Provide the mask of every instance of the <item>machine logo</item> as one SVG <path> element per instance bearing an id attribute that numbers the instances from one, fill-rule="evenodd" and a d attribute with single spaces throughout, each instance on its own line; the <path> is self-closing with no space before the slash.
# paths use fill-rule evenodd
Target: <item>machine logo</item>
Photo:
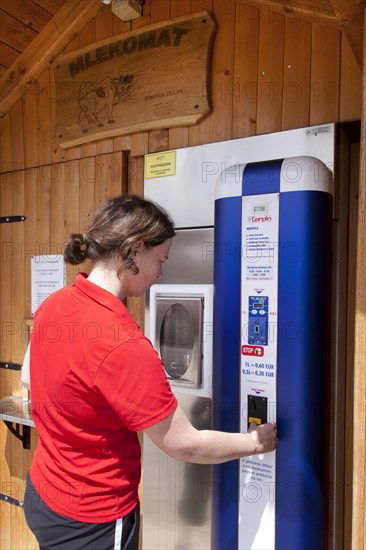
<path id="1" fill-rule="evenodd" d="M 268 216 L 262 216 L 260 217 L 252 215 L 253 216 L 248 216 L 248 222 L 251 223 L 266 222 L 270 222 L 272 221 L 272 217 L 267 215 Z"/>

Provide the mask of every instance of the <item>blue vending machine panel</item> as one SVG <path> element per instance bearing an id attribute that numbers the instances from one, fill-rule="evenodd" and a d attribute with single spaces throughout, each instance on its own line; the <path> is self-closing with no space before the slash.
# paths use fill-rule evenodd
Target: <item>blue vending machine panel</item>
<path id="1" fill-rule="evenodd" d="M 248 344 L 268 345 L 268 296 L 249 296 L 249 302 L 248 306 L 249 314 L 248 339 Z"/>
<path id="2" fill-rule="evenodd" d="M 214 324 L 216 328 L 213 351 L 213 377 L 214 429 L 247 431 L 250 422 L 278 421 L 279 443 L 276 452 L 244 458 L 214 468 L 213 521 L 212 548 L 218 550 L 323 550 L 326 505 L 325 492 L 325 471 L 327 450 L 320 432 L 314 431 L 319 411 L 318 404 L 326 402 L 329 358 L 329 308 L 331 272 L 332 175 L 323 163 L 310 156 L 242 165 L 242 187 L 240 195 L 234 196 L 233 189 L 217 198 L 215 209 L 215 231 Z"/>

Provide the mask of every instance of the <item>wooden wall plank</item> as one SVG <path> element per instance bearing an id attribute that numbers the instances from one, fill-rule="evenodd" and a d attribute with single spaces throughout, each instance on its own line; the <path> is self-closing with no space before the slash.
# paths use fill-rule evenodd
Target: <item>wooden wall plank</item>
<path id="1" fill-rule="evenodd" d="M 8 332 L 11 331 L 12 315 L 11 299 L 13 288 L 12 280 L 11 259 L 14 249 L 12 239 L 12 224 L 5 223 L 0 225 L 2 248 L 0 267 L 0 277 L 1 281 L 0 294 L 0 299 L 2 318 L 1 330 L 6 331 L 6 335 L 1 338 L 0 347 L 0 357 L 2 361 L 11 361 L 11 352 L 12 354 L 11 341 Z M 12 188 L 13 174 L 6 174 L 1 177 L 0 200 L 0 216 L 8 216 L 13 214 L 12 195 Z M 1 390 L 5 392 L 5 396 L 9 394 L 10 388 L 3 388 L 3 383 L 6 372 L 1 372 Z"/>
<path id="2" fill-rule="evenodd" d="M 51 107 L 52 109 L 50 82 L 49 68 L 38 77 L 37 84 L 37 94 L 36 98 L 38 111 L 37 116 L 38 123 L 37 126 L 37 144 L 38 154 L 37 163 L 40 165 L 44 165 L 51 164 L 52 160 L 52 153 L 51 149 L 52 145 L 52 141 L 53 127 L 51 127 Z"/>
<path id="3" fill-rule="evenodd" d="M 349 232 L 342 237 L 347 239 L 348 257 L 347 276 L 348 276 L 346 297 L 348 306 L 346 311 L 347 329 L 346 358 L 345 403 L 345 421 L 346 425 L 345 436 L 345 487 L 344 492 L 345 496 L 344 515 L 344 548 L 353 548 L 352 543 L 353 490 L 354 490 L 353 478 L 354 474 L 354 459 L 353 455 L 354 449 L 353 440 L 355 436 L 355 427 L 354 423 L 355 407 L 354 399 L 355 395 L 355 372 L 354 363 L 355 341 L 355 280 L 357 268 L 357 232 L 358 204 L 359 166 L 354 167 L 350 154 L 349 162 L 352 172 L 350 180 L 348 204 L 348 218 Z"/>
<path id="4" fill-rule="evenodd" d="M 0 172 L 3 173 L 15 168 L 13 168 L 10 131 L 10 116 L 8 113 L 6 116 L 0 119 Z"/>
<path id="5" fill-rule="evenodd" d="M 261 10 L 259 51 L 258 72 L 258 78 L 257 128 L 255 133 L 259 134 L 280 131 L 282 124 L 283 73 L 284 46 L 285 21 L 284 17 L 275 13 L 270 10 Z"/>
<path id="6" fill-rule="evenodd" d="M 144 190 L 143 186 L 144 178 L 144 160 L 142 156 L 136 157 L 132 157 L 132 155 L 129 159 L 128 180 L 128 194 L 134 194 L 138 195 L 143 196 Z"/>
<path id="7" fill-rule="evenodd" d="M 233 105 L 233 138 L 246 137 L 255 135 L 256 131 L 256 121 L 258 89 L 257 84 L 260 11 L 256 8 L 252 6 L 245 6 L 241 4 L 237 4 L 236 9 L 235 36 L 234 86 Z"/>
<path id="8" fill-rule="evenodd" d="M 79 161 L 73 161 L 65 164 L 63 177 L 64 185 L 64 202 L 65 206 L 64 217 L 63 234 L 61 235 L 60 248 L 63 252 L 65 242 L 69 234 L 76 232 L 79 225 L 79 194 L 80 182 Z M 69 265 L 67 271 L 67 277 L 66 284 L 70 284 L 74 281 L 79 267 Z"/>
<path id="9" fill-rule="evenodd" d="M 51 195 L 52 167 L 48 166 L 49 167 L 41 167 L 37 169 L 37 187 L 36 202 L 34 206 L 36 209 L 36 221 L 37 219 L 35 235 L 36 247 L 40 252 L 40 254 L 47 254 L 49 249 L 50 231 L 50 201 Z"/>
<path id="10" fill-rule="evenodd" d="M 151 19 L 150 20 L 151 24 L 157 23 L 162 21 L 169 20 L 170 16 L 170 0 L 152 0 L 150 10 L 150 15 Z"/>
<path id="11" fill-rule="evenodd" d="M 121 136 L 118 136 L 113 138 L 113 143 L 114 151 L 130 151 L 131 149 L 131 135 L 125 135 Z"/>
<path id="12" fill-rule="evenodd" d="M 109 165 L 108 160 L 108 155 L 100 155 L 94 158 L 95 176 L 94 203 L 94 210 L 98 209 L 105 201 L 106 199 L 110 197 Z"/>
<path id="13" fill-rule="evenodd" d="M 347 40 L 342 35 L 341 40 L 341 58 L 340 81 L 340 95 L 339 118 L 340 120 L 345 121 L 355 120 L 359 119 L 362 108 L 362 95 L 360 91 L 362 88 L 362 69 L 359 65 Z"/>
<path id="14" fill-rule="evenodd" d="M 79 166 L 79 224 L 77 232 L 85 233 L 84 232 L 89 221 L 95 210 L 94 194 L 95 192 L 95 166 L 94 159 L 88 158 L 80 159 Z M 90 268 L 89 263 L 84 263 L 79 266 L 78 270 L 82 272 L 89 272 Z"/>
<path id="15" fill-rule="evenodd" d="M 128 174 L 128 180 L 127 184 L 128 194 L 135 194 L 141 196 L 144 194 L 144 158 L 140 156 L 141 157 L 130 158 Z M 144 305 L 144 299 L 142 298 L 129 297 L 126 301 L 126 304 L 129 310 L 143 331 L 145 314 Z"/>
<path id="16" fill-rule="evenodd" d="M 164 129 L 154 130 L 148 131 L 148 152 L 155 152 L 165 150 L 169 148 L 168 141 L 168 131 Z M 164 21 L 169 20 L 170 16 L 170 0 L 155 0 L 151 4 L 151 8 L 150 12 L 151 18 L 151 24 L 158 23 Z"/>
<path id="17" fill-rule="evenodd" d="M 80 48 L 92 44 L 96 42 L 96 21 L 92 20 L 81 30 L 80 35 Z M 97 154 L 97 146 L 96 141 L 87 143 L 81 145 L 81 157 L 94 156 Z"/>
<path id="18" fill-rule="evenodd" d="M 235 2 L 228 0 L 224 2 L 213 0 L 213 14 L 214 18 L 217 23 L 217 30 L 214 44 L 212 60 L 212 72 L 215 76 L 211 86 L 212 94 L 211 96 L 213 108 L 211 113 L 207 118 L 209 126 L 209 142 L 215 142 L 230 139 L 232 132 L 232 127 L 234 84 L 234 48 L 235 34 L 232 32 L 235 25 Z"/>
<path id="19" fill-rule="evenodd" d="M 311 24 L 305 21 L 297 19 L 293 21 L 286 18 L 285 31 L 285 45 L 283 98 L 282 121 L 282 130 L 294 129 L 308 126 L 310 121 L 310 108 L 309 104 L 310 92 L 310 71 L 311 49 Z"/>
<path id="20" fill-rule="evenodd" d="M 21 170 L 24 166 L 24 156 L 23 129 L 22 106 L 22 102 L 18 101 L 13 108 L 9 114 L 10 134 L 10 142 L 12 154 L 12 159 L 13 169 L 17 170 Z"/>
<path id="21" fill-rule="evenodd" d="M 122 195 L 127 193 L 127 175 L 126 154 L 119 152 L 115 152 L 109 156 L 109 173 L 110 197 L 114 197 Z"/>
<path id="22" fill-rule="evenodd" d="M 63 242 L 65 234 L 64 228 L 65 224 L 65 218 L 67 214 L 65 199 L 65 186 L 68 178 L 67 177 L 64 163 L 59 163 L 52 166 L 49 173 L 50 187 L 50 220 L 49 241 L 46 249 L 48 254 L 63 254 Z"/>
<path id="23" fill-rule="evenodd" d="M 160 130 L 148 131 L 148 149 L 149 153 L 157 152 L 167 150 L 169 147 L 169 134 L 167 129 L 162 129 Z"/>
<path id="24" fill-rule="evenodd" d="M 203 11 L 208 11 L 210 14 L 213 11 L 212 0 L 191 0 L 191 4 L 190 11 L 193 15 L 193 13 L 197 13 Z"/>
<path id="25" fill-rule="evenodd" d="M 37 246 L 36 239 L 37 212 L 36 208 L 38 187 L 37 183 L 40 169 L 30 168 L 25 171 L 24 196 L 24 214 L 26 217 L 24 224 L 24 243 L 21 252 L 23 267 L 25 272 L 24 289 L 24 315 L 27 319 L 31 317 L 31 256 L 41 253 L 40 246 Z"/>
<path id="26" fill-rule="evenodd" d="M 103 5 L 102 9 L 97 18 L 96 19 L 96 25 L 95 40 L 97 43 L 102 40 L 113 36 L 113 22 L 112 18 L 116 17 L 113 13 L 110 5 Z M 112 137 L 96 141 L 96 154 L 101 154 L 111 152 L 113 152 L 114 141 Z"/>
<path id="27" fill-rule="evenodd" d="M 366 260 L 366 133 L 366 10 L 364 8 L 364 16 L 363 73 L 363 84 L 361 130 L 361 149 L 360 172 L 358 199 L 357 254 L 356 284 L 355 289 L 355 317 L 354 362 L 355 375 L 354 384 L 354 432 L 355 436 L 353 440 L 353 496 L 352 511 L 353 515 L 352 534 L 352 548 L 364 548 L 366 543 L 366 529 L 365 525 L 366 515 L 366 484 L 365 467 L 366 439 L 366 371 L 365 367 L 366 347 L 366 275 L 365 270 Z"/>
<path id="28" fill-rule="evenodd" d="M 340 48 L 340 32 L 335 29 L 321 25 L 313 24 L 312 45 L 311 74 L 310 119 L 310 124 L 315 125 L 330 122 L 337 122 L 339 119 L 339 83 L 340 77 L 339 70 Z"/>
<path id="29" fill-rule="evenodd" d="M 81 146 L 79 145 L 73 146 L 66 149 L 66 150 L 61 148 L 58 143 L 54 139 L 54 145 L 55 153 L 57 152 L 58 161 L 81 159 Z M 76 50 L 80 48 L 80 32 L 69 45 L 65 49 L 62 53 L 68 53 Z M 52 114 L 53 118 L 53 129 L 55 128 L 56 106 L 56 100 L 53 104 Z M 56 87 L 53 69 L 52 70 L 52 80 L 55 87 L 55 95 L 56 93 Z M 56 158 L 53 162 L 57 162 Z"/>
<path id="30" fill-rule="evenodd" d="M 130 143 L 131 149 L 131 155 L 136 156 L 143 155 L 148 153 L 148 145 L 149 143 L 148 132 L 139 132 L 131 135 L 131 139 Z M 134 30 L 150 25 L 152 22 L 151 16 L 152 6 L 152 0 L 146 0 L 143 9 L 143 16 L 131 22 L 131 29 Z"/>
<path id="31" fill-rule="evenodd" d="M 12 347 L 11 356 L 13 362 L 18 363 L 22 362 L 25 350 L 23 323 L 25 315 L 23 295 L 20 290 L 24 288 L 25 272 L 25 267 L 22 258 L 21 251 L 25 235 L 23 222 L 12 224 L 12 245 L 14 248 L 14 253 L 11 257 L 12 289 L 11 293 L 12 307 L 12 319 L 13 331 L 11 339 L 11 343 Z M 24 182 L 25 178 L 24 171 L 19 170 L 13 174 L 11 187 L 12 199 L 12 215 L 24 215 Z M 19 372 L 15 377 L 16 383 L 13 387 L 13 395 L 23 396 Z"/>
<path id="32" fill-rule="evenodd" d="M 209 143 L 210 139 L 210 125 L 209 121 L 211 115 L 208 115 L 197 124 L 189 127 L 188 134 L 188 142 L 189 146 L 192 146 L 204 143 Z M 212 14 L 213 12 L 213 0 L 191 0 L 191 13 L 197 13 L 201 11 L 206 11 Z M 208 95 L 211 96 L 213 89 L 216 76 L 212 70 L 210 81 L 208 84 Z M 213 57 L 215 55 L 216 43 L 216 38 L 215 40 L 212 52 Z"/>
<path id="33" fill-rule="evenodd" d="M 94 178 L 95 170 L 93 159 L 85 158 L 87 159 L 81 159 L 79 165 L 79 182 L 80 186 L 79 193 L 79 222 L 78 231 L 83 233 L 88 222 L 94 212 L 94 199 L 95 177 Z"/>
<path id="34" fill-rule="evenodd" d="M 36 98 L 36 83 L 34 85 L 28 88 L 22 99 L 23 105 L 24 148 L 24 159 L 26 168 L 37 166 L 38 162 L 38 157 L 37 126 L 38 122 L 37 117 L 38 116 Z"/>
<path id="35" fill-rule="evenodd" d="M 170 128 L 168 131 L 168 149 L 175 149 L 188 146 L 188 127 L 179 127 L 177 128 Z M 190 14 L 191 4 L 190 0 L 182 0 L 178 3 L 175 2 L 171 3 L 170 12 L 170 17 L 173 18 Z"/>
<path id="36" fill-rule="evenodd" d="M 11 271 L 11 332 L 9 336 L 9 342 L 11 346 L 11 360 L 16 363 L 22 363 L 26 344 L 23 321 L 25 315 L 23 298 L 19 289 L 24 289 L 24 282 L 26 274 L 21 255 L 21 250 L 24 239 L 24 222 L 11 224 L 11 244 L 13 248 L 13 252 L 8 260 Z M 8 476 L 2 479 L 8 486 L 12 496 L 23 501 L 23 492 L 24 486 L 22 481 L 25 477 L 29 465 L 20 441 L 8 432 L 6 440 L 5 455 L 9 469 Z M 12 214 L 24 214 L 24 171 L 19 170 L 11 174 L 11 190 Z M 7 513 L 10 519 L 10 526 L 9 539 L 11 548 L 21 548 L 24 543 L 22 536 L 22 529 L 12 527 L 16 525 L 21 527 L 23 516 L 22 510 L 14 506 L 8 506 Z M 11 373 L 11 390 L 7 395 L 23 396 L 23 389 L 18 370 Z M 6 287 L 9 293 L 9 283 Z"/>

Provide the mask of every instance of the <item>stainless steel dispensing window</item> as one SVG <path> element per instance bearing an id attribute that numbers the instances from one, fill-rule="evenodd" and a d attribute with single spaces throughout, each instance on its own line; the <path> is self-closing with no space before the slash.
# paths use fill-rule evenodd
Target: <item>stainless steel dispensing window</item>
<path id="1" fill-rule="evenodd" d="M 170 296 L 156 296 L 156 338 L 157 348 L 163 362 L 166 373 L 171 385 L 178 385 L 182 387 L 200 388 L 202 383 L 202 329 L 204 301 L 202 296 Z"/>

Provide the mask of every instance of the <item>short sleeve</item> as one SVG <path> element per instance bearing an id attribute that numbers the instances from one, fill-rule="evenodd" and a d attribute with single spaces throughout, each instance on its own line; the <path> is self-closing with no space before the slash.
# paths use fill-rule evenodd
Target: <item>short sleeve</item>
<path id="1" fill-rule="evenodd" d="M 95 389 L 100 393 L 127 428 L 133 431 L 139 431 L 147 428 L 161 421 L 171 414 L 177 406 L 177 401 L 171 389 L 166 377 L 161 360 L 148 339 L 144 337 L 122 343 L 112 350 L 102 363 L 94 380 Z"/>

